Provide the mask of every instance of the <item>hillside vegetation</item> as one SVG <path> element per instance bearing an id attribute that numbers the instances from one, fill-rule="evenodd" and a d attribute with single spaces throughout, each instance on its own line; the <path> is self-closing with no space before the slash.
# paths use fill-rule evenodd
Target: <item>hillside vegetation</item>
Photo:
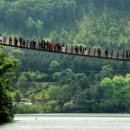
<path id="1" fill-rule="evenodd" d="M 10 83 L 11 87 L 11 94 L 14 102 L 19 103 L 14 108 L 14 112 L 19 113 L 32 113 L 55 112 L 106 112 L 123 113 L 130 112 L 130 66 L 129 62 L 124 62 L 84 58 L 73 56 L 66 56 L 41 52 L 23 50 L 7 48 L 4 48 L 4 52 L 8 54 L 11 57 L 19 61 L 19 70 L 14 81 Z M 66 44 L 84 44 L 89 46 L 87 47 L 106 49 L 116 52 L 117 50 L 120 52 L 128 50 L 129 52 L 130 42 L 130 19 L 129 0 L 52 0 L 0 0 L 0 33 L 7 35 L 13 35 L 22 36 L 26 39 L 30 39 L 35 38 L 39 40 L 46 39 L 52 40 L 60 43 L 64 42 Z M 32 105 L 19 104 L 22 98 L 30 99 Z"/>

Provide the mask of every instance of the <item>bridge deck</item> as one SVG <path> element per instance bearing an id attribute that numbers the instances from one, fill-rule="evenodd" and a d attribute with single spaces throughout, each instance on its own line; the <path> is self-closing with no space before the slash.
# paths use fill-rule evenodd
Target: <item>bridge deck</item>
<path id="1" fill-rule="evenodd" d="M 130 61 L 130 58 L 127 58 L 127 59 L 122 56 L 124 54 L 119 54 L 118 52 L 118 56 L 114 54 L 113 55 L 112 57 L 110 53 L 106 58 L 105 55 L 102 54 L 99 58 L 99 56 L 96 55 L 98 54 L 94 54 L 95 52 L 94 51 L 89 54 L 79 53 L 78 54 L 73 51 L 74 52 L 72 52 L 70 47 L 68 45 L 68 49 L 65 51 L 57 51 L 44 49 L 34 48 L 26 47 L 22 47 L 18 45 L 18 46 L 11 45 L 7 44 L 0 44 L 0 45 L 5 46 L 17 48 L 24 49 L 28 49 L 33 50 L 46 52 L 53 53 L 63 54 L 68 55 L 72 55 L 86 57 L 94 58 L 103 59 L 111 60 L 122 61 Z"/>

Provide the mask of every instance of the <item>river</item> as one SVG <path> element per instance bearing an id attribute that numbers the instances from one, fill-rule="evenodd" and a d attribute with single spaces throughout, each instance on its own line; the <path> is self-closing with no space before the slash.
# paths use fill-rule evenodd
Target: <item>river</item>
<path id="1" fill-rule="evenodd" d="M 130 130 L 130 114 L 40 114 L 36 115 L 36 114 L 27 115 L 23 114 L 25 115 L 15 115 L 14 122 L 12 123 L 5 124 L 1 126 L 0 125 L 0 130 Z"/>

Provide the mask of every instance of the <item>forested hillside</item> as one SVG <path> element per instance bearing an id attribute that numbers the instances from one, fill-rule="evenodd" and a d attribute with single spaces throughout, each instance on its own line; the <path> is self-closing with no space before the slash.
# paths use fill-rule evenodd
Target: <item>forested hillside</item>
<path id="1" fill-rule="evenodd" d="M 11 93 L 13 100 L 19 104 L 13 108 L 16 113 L 63 112 L 116 112 L 120 113 L 123 112 L 130 112 L 130 66 L 129 62 L 124 62 L 84 58 L 73 56 L 54 55 L 49 53 L 32 51 L 7 48 L 5 48 L 0 51 L 6 53 L 13 58 L 19 60 L 19 71 L 17 72 L 16 79 L 11 84 Z M 108 48 L 109 51 L 118 51 L 120 52 L 128 50 L 129 52 L 130 42 L 130 12 L 129 8 L 130 2 L 129 0 L 0 0 L 0 34 L 22 36 L 26 39 L 36 38 L 38 40 L 46 39 L 51 41 L 52 40 L 56 42 L 68 44 L 84 44 L 92 48 L 99 48 L 104 49 Z M 24 98 L 30 99 L 32 103 L 32 106 L 18 103 Z"/>
<path id="2" fill-rule="evenodd" d="M 22 35 L 26 37 L 47 38 L 54 39 L 58 41 L 62 41 L 71 43 L 75 42 L 76 43 L 92 44 L 91 43 L 98 45 L 102 43 L 106 45 L 106 43 L 119 45 L 125 44 L 125 45 L 129 43 L 129 32 L 130 34 L 129 28 L 130 24 L 129 20 L 130 18 L 129 13 L 130 15 L 129 6 L 130 2 L 127 0 L 98 0 L 63 0 L 65 1 L 59 0 L 30 0 L 32 1 L 26 0 L 0 0 L 0 18 L 1 16 L 0 25 L 0 29 L 2 33 L 12 34 L 13 35 L 17 34 Z"/>

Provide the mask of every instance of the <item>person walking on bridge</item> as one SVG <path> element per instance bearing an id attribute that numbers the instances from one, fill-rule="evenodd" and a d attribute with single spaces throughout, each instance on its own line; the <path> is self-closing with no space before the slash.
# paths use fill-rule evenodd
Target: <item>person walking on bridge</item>
<path id="1" fill-rule="evenodd" d="M 0 41 L 1 45 L 3 42 L 3 38 L 1 34 L 0 35 Z"/>
<path id="2" fill-rule="evenodd" d="M 108 57 L 108 49 L 106 49 L 105 52 L 105 57 Z"/>
<path id="3" fill-rule="evenodd" d="M 3 44 L 6 44 L 6 36 L 3 36 Z"/>
<path id="4" fill-rule="evenodd" d="M 12 45 L 12 37 L 9 37 L 9 45 Z"/>
<path id="5" fill-rule="evenodd" d="M 21 36 L 19 39 L 20 47 L 22 47 L 23 42 L 23 38 Z"/>
<path id="6" fill-rule="evenodd" d="M 101 55 L 101 49 L 99 47 L 97 51 L 98 57 L 102 56 Z"/>
<path id="7" fill-rule="evenodd" d="M 14 36 L 14 46 L 17 46 L 18 44 L 18 40 L 16 36 Z"/>

